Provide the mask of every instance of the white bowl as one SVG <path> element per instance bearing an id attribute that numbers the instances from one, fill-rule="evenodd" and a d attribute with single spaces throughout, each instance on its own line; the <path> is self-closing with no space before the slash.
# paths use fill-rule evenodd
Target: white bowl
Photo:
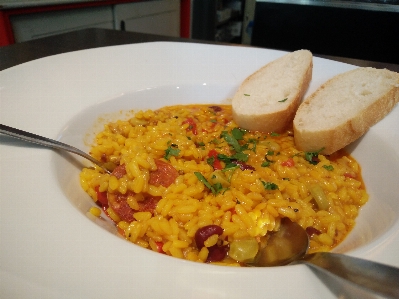
<path id="1" fill-rule="evenodd" d="M 86 214 L 93 202 L 79 186 L 79 173 L 82 166 L 89 163 L 78 157 L 28 145 L 0 135 L 0 168 L 1 174 L 0 205 L 0 289 L 6 298 L 110 298 L 123 297 L 148 298 L 262 298 L 266 297 L 277 298 L 335 298 L 340 296 L 359 295 L 356 290 L 341 288 L 340 284 L 325 278 L 319 279 L 305 266 L 290 266 L 275 268 L 232 268 L 193 263 L 158 254 L 130 243 L 116 236 L 114 227 L 111 222 L 93 221 Z M 147 43 L 141 44 L 102 48 L 69 53 L 37 60 L 0 72 L 1 123 L 60 140 L 87 151 L 95 135 L 107 121 L 129 117 L 130 111 L 183 103 L 226 103 L 245 77 L 267 62 L 285 54 L 284 52 L 240 47 L 174 43 Z M 369 202 L 362 208 L 354 230 L 335 251 L 392 265 L 399 266 L 399 222 L 398 179 L 399 175 L 399 110 L 397 106 L 387 117 L 376 125 L 361 139 L 347 148 L 361 164 L 365 183 L 370 196 Z M 346 64 L 315 58 L 313 77 L 308 94 L 332 76 L 355 67 Z"/>

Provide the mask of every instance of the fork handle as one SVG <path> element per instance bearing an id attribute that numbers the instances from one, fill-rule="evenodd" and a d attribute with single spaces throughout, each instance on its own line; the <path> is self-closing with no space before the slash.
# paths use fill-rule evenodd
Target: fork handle
<path id="1" fill-rule="evenodd" d="M 64 150 L 76 154 L 89 160 L 93 163 L 99 166 L 103 169 L 108 173 L 111 171 L 107 170 L 103 164 L 103 163 L 92 157 L 86 153 L 74 147 L 64 143 L 51 139 L 38 135 L 8 126 L 0 124 L 0 133 L 20 139 L 27 142 L 33 143 L 60 150 Z"/>
<path id="2" fill-rule="evenodd" d="M 399 298 L 399 268 L 394 267 L 374 262 L 353 257 L 346 255 L 327 252 L 320 252 L 306 255 L 299 263 L 305 263 L 309 266 L 317 270 L 322 271 L 327 274 L 339 277 L 347 281 L 364 289 L 389 298 Z"/>

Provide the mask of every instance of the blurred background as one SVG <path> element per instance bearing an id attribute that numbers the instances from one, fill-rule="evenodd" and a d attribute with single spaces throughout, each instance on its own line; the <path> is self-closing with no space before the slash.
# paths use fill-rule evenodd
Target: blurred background
<path id="1" fill-rule="evenodd" d="M 399 64 L 399 0 L 343 0 L 337 1 L 319 0 L 104 0 L 0 0 L 0 47 L 57 34 L 88 28 L 101 28 L 197 39 L 206 41 L 249 45 L 290 51 L 300 49 L 310 49 L 314 54 L 336 56 Z"/>

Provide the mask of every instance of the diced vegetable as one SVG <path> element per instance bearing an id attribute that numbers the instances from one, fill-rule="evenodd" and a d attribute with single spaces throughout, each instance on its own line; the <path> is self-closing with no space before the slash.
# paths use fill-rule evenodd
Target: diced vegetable
<path id="1" fill-rule="evenodd" d="M 245 239 L 237 240 L 230 242 L 229 256 L 235 260 L 241 262 L 249 262 L 253 260 L 258 252 L 259 248 L 258 242 L 257 242 L 255 238 L 248 238 L 250 239 Z"/>
<path id="2" fill-rule="evenodd" d="M 316 202 L 320 210 L 328 210 L 329 205 L 328 200 L 321 186 L 317 184 L 316 184 L 309 186 L 309 190 L 312 196 Z"/>
<path id="3" fill-rule="evenodd" d="M 194 119 L 190 117 L 188 118 L 184 121 L 183 122 L 182 124 L 187 124 L 189 125 L 186 130 L 189 131 L 190 131 L 195 135 L 199 134 L 198 133 L 197 129 L 197 125 Z"/>
<path id="4" fill-rule="evenodd" d="M 279 144 L 278 143 L 274 141 L 262 140 L 263 141 L 259 141 L 259 145 L 265 146 L 266 147 L 272 152 L 279 152 L 281 148 Z M 272 153 L 271 155 L 273 155 Z"/>
<path id="5" fill-rule="evenodd" d="M 282 162 L 281 165 L 284 166 L 291 167 L 295 166 L 295 163 L 293 159 L 291 158 L 287 159 L 287 160 Z"/>
<path id="6" fill-rule="evenodd" d="M 214 149 L 213 149 L 209 151 L 208 156 L 207 163 L 211 165 L 215 170 L 221 170 L 223 168 L 221 162 L 218 158 L 218 154 L 216 150 Z"/>
<path id="7" fill-rule="evenodd" d="M 99 186 L 96 186 L 95 189 L 97 196 L 97 200 L 100 206 L 108 208 L 108 200 L 107 193 L 106 191 L 102 192 L 99 191 Z"/>

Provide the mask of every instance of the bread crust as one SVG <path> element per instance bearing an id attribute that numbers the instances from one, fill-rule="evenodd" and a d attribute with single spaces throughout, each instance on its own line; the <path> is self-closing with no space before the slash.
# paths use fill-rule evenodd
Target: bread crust
<path id="1" fill-rule="evenodd" d="M 238 125 L 245 129 L 266 132 L 282 132 L 292 127 L 292 121 L 312 78 L 312 72 L 313 68 L 312 55 L 308 50 L 298 50 L 307 53 L 304 55 L 309 55 L 310 59 L 306 69 L 302 70 L 303 73 L 297 79 L 297 89 L 294 96 L 291 96 L 287 101 L 287 103 L 280 103 L 280 107 L 275 108 L 271 111 L 264 113 L 260 104 L 255 102 L 249 96 L 243 100 L 243 96 L 248 88 L 248 86 L 252 86 L 255 84 L 259 84 L 259 79 L 263 74 L 267 68 L 276 67 L 285 56 L 271 62 L 255 72 L 244 80 L 233 98 L 233 118 Z M 240 102 L 241 107 L 244 100 L 246 105 L 251 106 L 252 109 L 242 109 L 238 108 L 237 102 Z M 290 69 L 285 69 L 281 71 L 290 73 Z M 277 103 L 277 98 L 273 100 Z"/>
<path id="2" fill-rule="evenodd" d="M 294 138 L 296 147 L 300 150 L 309 152 L 318 151 L 323 148 L 321 153 L 329 155 L 343 148 L 359 138 L 369 130 L 369 128 L 385 117 L 394 107 L 399 101 L 399 74 L 391 72 L 395 79 L 397 84 L 392 84 L 391 88 L 377 98 L 369 105 L 363 109 L 359 109 L 354 116 L 335 126 L 325 129 L 319 129 L 315 127 L 310 130 L 302 129 L 298 122 L 298 118 L 303 118 L 305 112 L 308 107 L 316 98 L 320 97 L 320 93 L 331 84 L 342 78 L 345 73 L 337 76 L 331 79 L 325 83 L 302 103 L 299 108 L 294 119 Z M 336 113 L 345 113 L 345 111 L 340 111 L 338 107 Z M 369 68 L 360 68 L 356 71 L 363 69 L 371 69 Z"/>

